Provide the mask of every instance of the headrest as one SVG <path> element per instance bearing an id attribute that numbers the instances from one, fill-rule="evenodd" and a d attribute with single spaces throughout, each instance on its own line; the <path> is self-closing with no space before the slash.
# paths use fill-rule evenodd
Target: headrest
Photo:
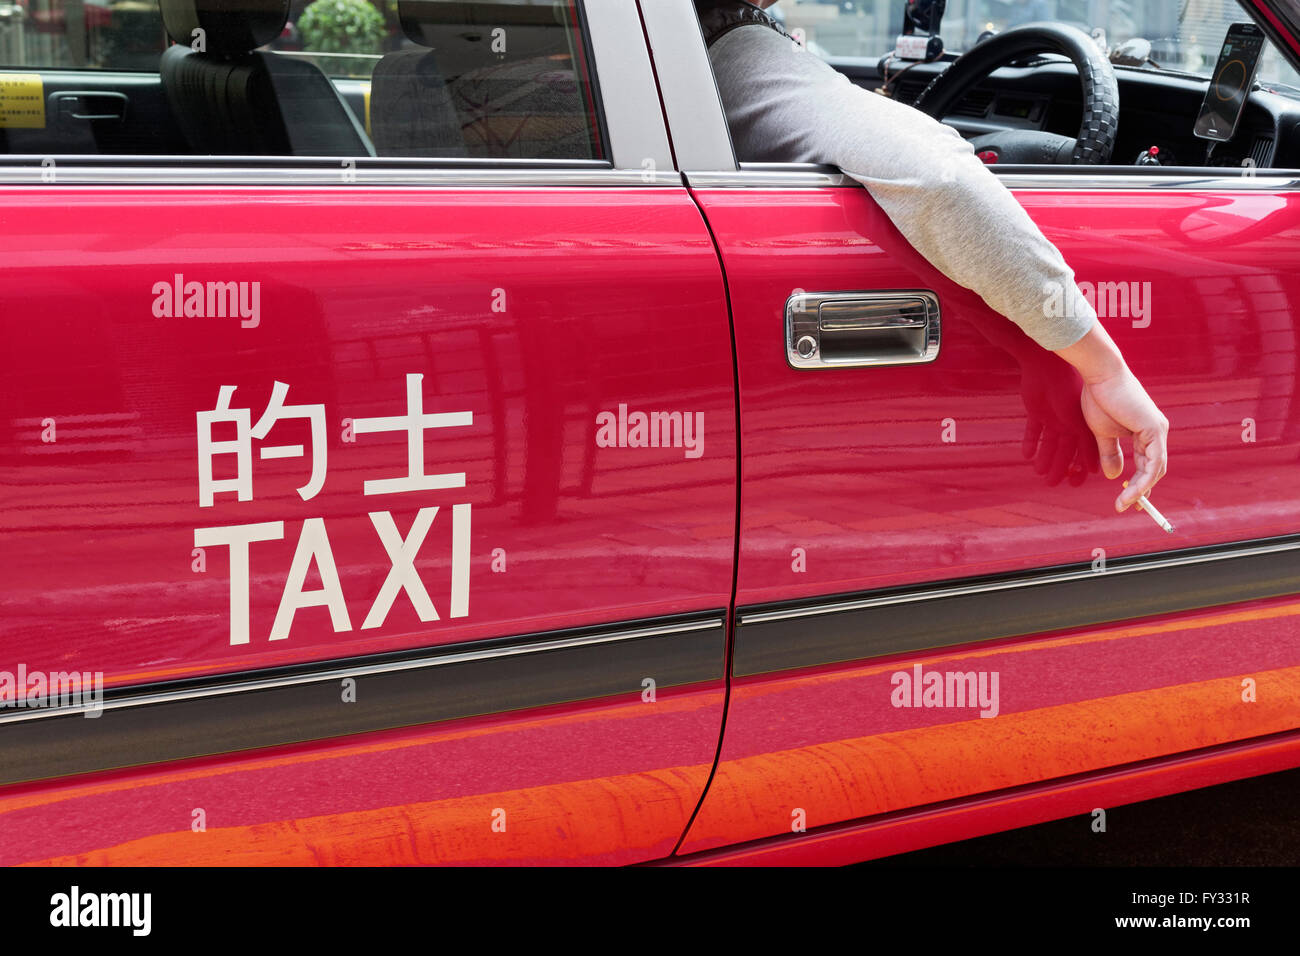
<path id="1" fill-rule="evenodd" d="M 490 41 L 490 31 L 497 27 L 525 26 L 529 25 L 554 26 L 563 21 L 557 20 L 556 3 L 544 0 L 398 0 L 398 13 L 402 28 L 407 38 L 421 46 L 430 47 L 435 46 L 430 28 L 451 26 L 480 28 L 485 38 Z"/>
<path id="2" fill-rule="evenodd" d="M 441 19 L 438 15 L 446 13 L 445 4 L 440 5 L 434 0 L 398 0 L 397 6 L 400 24 L 404 33 L 409 40 L 424 47 L 429 47 L 434 45 L 427 35 L 425 28 Z M 440 11 L 439 6 L 444 6 Z"/>
<path id="3" fill-rule="evenodd" d="M 195 30 L 202 29 L 204 52 L 220 56 L 236 56 L 248 53 L 276 39 L 282 32 L 290 11 L 290 0 L 159 0 L 164 25 L 171 39 L 178 44 L 197 48 Z"/>

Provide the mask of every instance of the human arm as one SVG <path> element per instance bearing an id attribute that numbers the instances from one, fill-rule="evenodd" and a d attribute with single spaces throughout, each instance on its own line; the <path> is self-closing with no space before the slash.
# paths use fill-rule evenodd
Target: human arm
<path id="1" fill-rule="evenodd" d="M 1138 472 L 1116 502 L 1118 511 L 1129 507 L 1165 473 L 1167 422 L 1129 369 L 1076 284 L 1072 270 L 1010 192 L 974 154 L 972 147 L 954 130 L 908 106 L 860 88 L 819 58 L 765 27 L 749 26 L 732 30 L 709 50 L 738 155 L 750 161 L 828 163 L 862 183 L 907 241 L 946 277 L 978 294 L 991 309 L 1016 323 L 1040 348 L 1055 352 L 1077 369 L 1084 382 L 1081 408 L 1096 439 L 1107 477 L 1118 477 L 1123 464 L 1117 438 L 1133 435 Z"/>

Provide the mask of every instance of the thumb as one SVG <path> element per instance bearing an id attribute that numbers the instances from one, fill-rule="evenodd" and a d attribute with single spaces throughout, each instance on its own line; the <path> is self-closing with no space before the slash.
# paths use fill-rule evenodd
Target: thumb
<path id="1" fill-rule="evenodd" d="M 1113 437 L 1103 437 L 1097 436 L 1097 443 L 1101 467 L 1106 477 L 1112 480 L 1119 477 L 1123 471 L 1123 453 L 1118 439 Z"/>

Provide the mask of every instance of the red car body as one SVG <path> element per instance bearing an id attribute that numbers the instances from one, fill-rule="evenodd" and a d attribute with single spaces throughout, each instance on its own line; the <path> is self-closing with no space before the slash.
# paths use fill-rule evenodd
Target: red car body
<path id="1" fill-rule="evenodd" d="M 1040 476 L 1025 455 L 1082 442 L 1073 372 L 920 259 L 863 189 L 828 169 L 739 166 L 731 153 L 700 37 L 681 27 L 687 2 L 586 4 L 611 158 L 559 168 L 401 168 L 397 177 L 328 184 L 290 181 L 276 169 L 233 177 L 209 161 L 183 186 L 146 172 L 110 182 L 105 162 L 59 161 L 67 181 L 39 182 L 39 162 L 4 167 L 0 394 L 11 426 L 0 450 L 5 543 L 0 548 L 0 668 L 103 673 L 104 714 L 0 709 L 0 863 L 15 864 L 821 863 L 860 860 L 1300 765 L 1300 514 L 1296 299 L 1300 297 L 1300 194 L 1290 176 L 1001 169 L 1009 186 L 1085 283 L 1145 283 L 1149 317 L 1106 317 L 1106 326 L 1171 423 L 1171 469 L 1157 500 L 1178 534 L 1112 507 L 1117 488 L 1096 474 Z M 795 368 L 782 335 L 787 304 L 802 294 L 925 289 L 940 302 L 943 343 L 934 361 L 881 367 Z M 302 419 L 273 424 L 262 445 L 293 450 L 250 459 L 251 494 L 238 493 L 229 461 L 215 464 L 207 500 L 200 433 L 222 397 L 256 424 L 279 383 L 287 406 L 322 406 L 326 463 L 321 488 L 304 497 L 319 439 Z M 899 702 L 898 686 L 929 671 L 997 675 L 996 714 Z M 186 282 L 258 283 L 258 316 L 185 316 Z M 636 440 L 638 411 L 665 425 L 659 445 Z M 369 484 L 420 472 L 439 481 L 406 491 Z M 256 525 L 242 571 L 230 536 Z M 625 112 L 653 101 L 634 138 Z M 416 439 L 398 419 L 430 415 Z"/>

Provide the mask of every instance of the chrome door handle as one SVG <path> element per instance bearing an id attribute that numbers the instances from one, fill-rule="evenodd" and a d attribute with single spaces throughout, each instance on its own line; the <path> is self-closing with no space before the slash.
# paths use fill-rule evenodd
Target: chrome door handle
<path id="1" fill-rule="evenodd" d="M 795 369 L 921 364 L 934 361 L 940 348 L 940 313 L 937 295 L 927 289 L 881 292 L 796 293 L 787 300 L 785 310 L 785 329 L 787 360 Z"/>

